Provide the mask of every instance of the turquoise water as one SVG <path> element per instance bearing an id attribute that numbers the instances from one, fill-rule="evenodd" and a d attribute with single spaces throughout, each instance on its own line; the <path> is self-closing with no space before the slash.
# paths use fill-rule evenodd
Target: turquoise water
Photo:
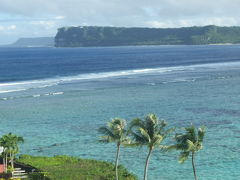
<path id="1" fill-rule="evenodd" d="M 12 132 L 25 137 L 25 142 L 21 147 L 21 153 L 36 155 L 45 155 L 49 156 L 63 154 L 85 158 L 105 160 L 114 162 L 116 148 L 114 144 L 101 144 L 97 142 L 100 136 L 97 131 L 98 127 L 103 125 L 113 117 L 122 117 L 129 121 L 135 117 L 142 117 L 149 113 L 155 113 L 169 122 L 170 126 L 183 127 L 193 123 L 197 126 L 204 125 L 208 127 L 203 150 L 196 155 L 196 166 L 199 179 L 206 180 L 236 180 L 240 179 L 240 95 L 240 62 L 229 63 L 178 66 L 148 70 L 139 70 L 133 73 L 128 72 L 123 75 L 105 76 L 100 73 L 100 78 L 87 78 L 64 80 L 57 84 L 50 86 L 47 80 L 48 86 L 28 89 L 23 91 L 0 93 L 0 117 L 1 121 L 0 130 L 1 134 Z M 149 180 L 156 180 L 160 179 L 167 180 L 193 179 L 192 169 L 190 160 L 183 164 L 178 164 L 177 159 L 178 152 L 162 153 L 155 149 L 151 158 L 149 168 Z M 132 172 L 142 178 L 145 160 L 147 153 L 146 148 L 121 148 L 120 163 L 124 165 Z M 45 81 L 39 85 L 44 86 Z M 7 85 L 2 83 L 3 88 Z M 172 143 L 170 138 L 168 143 Z"/>

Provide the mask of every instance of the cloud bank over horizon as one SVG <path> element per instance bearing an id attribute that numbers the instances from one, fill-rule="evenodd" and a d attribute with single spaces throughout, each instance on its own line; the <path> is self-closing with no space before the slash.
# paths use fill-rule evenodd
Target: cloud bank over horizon
<path id="1" fill-rule="evenodd" d="M 32 37 L 53 36 L 57 33 L 57 28 L 64 26 L 80 26 L 84 25 L 103 26 L 140 27 L 158 27 L 162 28 L 171 27 L 201 26 L 208 25 L 231 26 L 240 26 L 240 21 L 239 17 L 240 15 L 240 0 L 215 0 L 211 1 L 207 0 L 152 0 L 148 1 L 144 0 L 133 0 L 129 1 L 125 0 L 43 0 L 23 0 L 19 1 L 13 0 L 0 0 L 0 44 L 10 43 L 21 37 Z"/>

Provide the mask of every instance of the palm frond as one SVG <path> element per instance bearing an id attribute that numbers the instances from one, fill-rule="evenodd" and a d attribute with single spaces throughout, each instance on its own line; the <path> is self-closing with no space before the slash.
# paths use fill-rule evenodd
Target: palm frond
<path id="1" fill-rule="evenodd" d="M 151 140 L 151 138 L 148 133 L 147 130 L 140 127 L 138 130 L 139 132 L 146 141 L 150 142 Z"/>
<path id="2" fill-rule="evenodd" d="M 190 153 L 188 152 L 181 152 L 179 157 L 179 161 L 178 159 L 179 163 L 183 163 L 187 160 Z"/>
<path id="3" fill-rule="evenodd" d="M 187 140 L 187 143 L 188 147 L 187 151 L 195 151 L 196 149 L 195 145 L 191 140 Z"/>
<path id="4" fill-rule="evenodd" d="M 186 150 L 188 146 L 185 144 L 173 144 L 175 145 L 170 145 L 169 148 L 169 150 L 173 150 L 186 151 Z"/>
<path id="5" fill-rule="evenodd" d="M 104 135 L 106 135 L 102 137 L 104 143 L 105 142 L 115 142 L 122 143 L 127 136 L 127 130 L 125 129 L 126 125 L 126 121 L 123 119 L 119 118 L 115 118 L 106 124 L 108 125 L 99 128 L 98 131 Z"/>
<path id="6" fill-rule="evenodd" d="M 115 135 L 112 131 L 112 130 L 106 127 L 100 127 L 98 130 L 99 132 L 107 136 L 112 137 L 113 137 L 114 139 Z"/>
<path id="7" fill-rule="evenodd" d="M 158 147 L 161 151 L 162 152 L 170 152 L 171 150 L 170 146 L 166 145 L 159 145 Z"/>
<path id="8" fill-rule="evenodd" d="M 159 146 L 162 141 L 163 141 L 164 137 L 158 134 L 156 135 L 154 135 L 154 136 L 151 142 L 150 141 L 150 146 L 154 147 L 155 146 Z"/>
<path id="9" fill-rule="evenodd" d="M 159 124 L 159 121 L 156 115 L 154 114 L 148 114 L 145 118 L 145 127 L 147 130 L 150 137 L 153 138 L 154 134 L 155 134 L 156 128 Z"/>
<path id="10" fill-rule="evenodd" d="M 112 119 L 111 123 L 114 125 L 118 125 L 123 128 L 124 127 L 126 126 L 126 120 L 119 118 L 116 118 Z"/>
<path id="11" fill-rule="evenodd" d="M 191 127 L 187 127 L 185 128 L 186 132 L 186 136 L 188 136 L 187 140 L 188 139 L 192 141 L 192 142 L 196 142 L 197 141 L 197 137 L 196 130 L 194 129 L 196 129 L 194 125 L 189 126 Z"/>
<path id="12" fill-rule="evenodd" d="M 107 143 L 114 142 L 114 139 L 110 138 L 112 137 L 106 136 L 101 136 L 101 139 L 97 141 L 99 142 L 102 143 Z"/>
<path id="13" fill-rule="evenodd" d="M 176 143 L 179 145 L 181 145 L 181 147 L 187 149 L 188 148 L 187 141 L 189 138 L 190 137 L 186 134 L 176 134 L 174 140 L 175 138 Z"/>
<path id="14" fill-rule="evenodd" d="M 134 143 L 136 143 L 147 144 L 148 142 L 148 141 L 145 137 L 141 136 L 143 135 L 135 132 L 132 132 L 132 135 L 135 141 Z"/>
<path id="15" fill-rule="evenodd" d="M 202 126 L 202 127 L 198 129 L 198 140 L 199 142 L 203 142 L 204 137 L 205 135 L 205 131 L 206 131 L 204 126 Z"/>
<path id="16" fill-rule="evenodd" d="M 168 129 L 166 130 L 165 128 L 167 124 L 166 121 L 162 120 L 160 121 L 156 115 L 154 114 L 148 114 L 143 120 L 139 118 L 133 119 L 130 126 L 131 134 L 133 136 L 134 140 L 135 141 L 131 143 L 143 144 L 141 145 L 146 145 L 150 148 L 154 148 L 155 146 L 159 146 L 162 142 L 167 136 L 169 134 L 175 129 L 171 128 L 173 129 Z"/>
<path id="17" fill-rule="evenodd" d="M 131 130 L 136 127 L 138 127 L 145 128 L 145 124 L 144 121 L 139 118 L 136 118 L 132 120 L 130 124 L 129 129 Z"/>
<path id="18" fill-rule="evenodd" d="M 198 151 L 202 149 L 203 147 L 203 146 L 202 142 L 198 142 L 196 145 L 196 151 Z"/>
<path id="19" fill-rule="evenodd" d="M 177 146 L 176 148 L 177 145 L 168 145 L 170 146 L 166 146 L 168 147 L 164 150 L 168 151 L 172 151 L 177 149 Z"/>
<path id="20" fill-rule="evenodd" d="M 202 149 L 202 144 L 205 132 L 205 128 L 203 127 L 199 128 L 198 131 L 196 129 L 194 125 L 190 125 L 192 126 L 186 127 L 184 128 L 185 132 L 186 133 L 176 134 L 175 137 L 176 144 L 172 145 L 166 149 L 170 150 L 174 150 L 172 149 L 180 150 L 179 161 L 181 163 L 183 163 L 188 157 L 190 153 L 200 151 L 198 150 Z"/>
<path id="21" fill-rule="evenodd" d="M 120 143 L 121 141 L 121 144 L 125 145 L 133 143 L 132 142 L 132 140 L 128 137 L 123 137 L 125 138 L 121 138 Z"/>

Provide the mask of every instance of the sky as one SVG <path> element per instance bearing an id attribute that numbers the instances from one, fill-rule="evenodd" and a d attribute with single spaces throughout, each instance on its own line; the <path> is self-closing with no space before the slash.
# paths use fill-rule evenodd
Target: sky
<path id="1" fill-rule="evenodd" d="M 240 0 L 0 0 L 0 44 L 9 44 L 21 37 L 42 37 L 55 36 L 58 28 L 65 26 L 107 26 L 130 27 L 157 27 L 161 28 L 172 27 L 202 26 L 207 25 L 232 26 L 240 26 Z"/>

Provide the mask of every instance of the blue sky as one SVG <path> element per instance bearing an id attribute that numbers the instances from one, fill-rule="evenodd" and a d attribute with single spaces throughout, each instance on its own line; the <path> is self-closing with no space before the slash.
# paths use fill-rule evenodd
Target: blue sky
<path id="1" fill-rule="evenodd" d="M 198 26 L 209 25 L 211 24 L 223 26 L 240 26 L 240 0 L 156 0 L 0 0 L 0 44 L 6 44 L 11 43 L 22 37 L 38 37 L 53 36 L 57 33 L 57 28 L 64 26 L 96 25 L 99 26 L 114 26 L 137 27 L 175 27 Z"/>

